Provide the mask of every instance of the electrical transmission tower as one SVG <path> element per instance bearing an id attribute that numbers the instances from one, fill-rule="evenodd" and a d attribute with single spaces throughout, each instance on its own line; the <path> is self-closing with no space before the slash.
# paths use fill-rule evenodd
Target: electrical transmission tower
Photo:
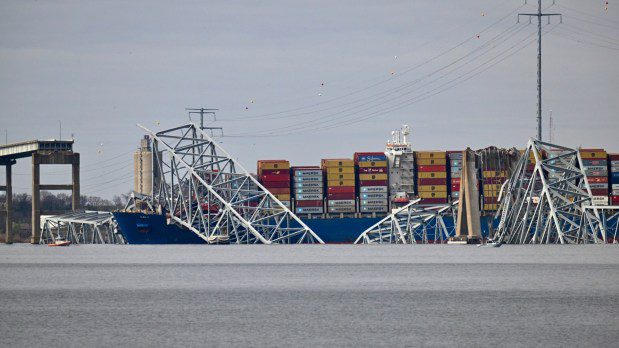
<path id="1" fill-rule="evenodd" d="M 550 16 L 559 16 L 562 23 L 562 15 L 558 13 L 542 13 L 542 0 L 538 0 L 538 13 L 518 13 L 518 22 L 521 16 L 528 16 L 531 23 L 531 17 L 537 17 L 538 25 L 538 50 L 537 79 L 537 90 L 538 94 L 537 115 L 537 140 L 542 141 L 542 81 L 541 77 L 542 57 L 542 28 L 541 24 L 542 20 L 542 17 L 548 17 L 548 22 L 550 25 Z M 555 4 L 555 0 L 553 0 L 553 5 Z M 525 4 L 528 2 L 525 0 Z"/>

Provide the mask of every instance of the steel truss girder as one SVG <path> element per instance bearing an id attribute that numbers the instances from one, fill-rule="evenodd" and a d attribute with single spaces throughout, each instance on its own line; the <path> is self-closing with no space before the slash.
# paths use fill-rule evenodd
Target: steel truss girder
<path id="1" fill-rule="evenodd" d="M 78 212 L 48 217 L 44 221 L 41 235 L 40 244 L 46 244 L 53 243 L 57 240 L 66 240 L 70 241 L 74 244 L 126 244 L 124 237 L 117 229 L 117 225 L 111 213 L 107 212 L 85 211 L 87 212 Z"/>
<path id="2" fill-rule="evenodd" d="M 501 241 L 514 244 L 587 243 L 598 243 L 605 241 L 606 235 L 598 210 L 584 209 L 592 203 L 591 189 L 587 180 L 579 150 L 531 139 L 517 164 L 502 196 L 497 216 L 501 217 L 495 237 Z M 534 170 L 527 170 L 532 165 L 531 154 L 535 160 Z"/>
<path id="3" fill-rule="evenodd" d="M 230 243 L 265 243 L 324 243 L 321 239 L 302 221 L 265 188 L 222 148 L 199 126 L 190 123 L 186 125 L 154 133 L 140 125 L 153 139 L 154 164 L 160 174 L 160 178 L 155 184 L 153 203 L 166 212 L 170 223 L 175 223 L 192 231 L 209 243 L 225 240 Z"/>
<path id="4" fill-rule="evenodd" d="M 457 205 L 458 201 L 448 204 L 443 204 L 429 205 L 419 204 L 420 199 L 417 199 L 402 207 L 396 210 L 372 226 L 367 229 L 356 239 L 355 244 L 411 244 L 444 243 L 454 232 L 453 226 L 450 230 L 446 225 L 443 218 L 449 216 L 453 218 L 455 223 Z M 428 234 L 429 230 L 433 232 L 433 239 L 429 241 Z"/>

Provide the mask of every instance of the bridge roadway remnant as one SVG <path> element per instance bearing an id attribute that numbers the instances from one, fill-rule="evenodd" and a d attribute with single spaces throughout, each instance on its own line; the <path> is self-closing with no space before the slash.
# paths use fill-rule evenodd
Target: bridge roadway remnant
<path id="1" fill-rule="evenodd" d="M 6 169 L 6 186 L 0 186 L 0 191 L 5 191 L 6 195 L 5 213 L 6 217 L 5 242 L 11 244 L 12 224 L 12 171 L 11 167 L 15 164 L 17 159 L 31 157 L 32 165 L 32 220 L 31 244 L 38 244 L 41 236 L 40 219 L 41 213 L 53 213 L 51 212 L 42 212 L 40 208 L 40 190 L 72 190 L 72 211 L 79 209 L 80 201 L 79 167 L 80 163 L 79 153 L 73 153 L 73 140 L 33 140 L 12 144 L 0 145 L 0 165 L 4 165 Z M 72 164 L 72 183 L 67 185 L 48 185 L 40 183 L 40 165 L 49 165 Z"/>

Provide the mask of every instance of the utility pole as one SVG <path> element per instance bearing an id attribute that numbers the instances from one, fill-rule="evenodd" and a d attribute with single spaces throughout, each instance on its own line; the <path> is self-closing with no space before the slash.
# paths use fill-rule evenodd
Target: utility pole
<path id="1" fill-rule="evenodd" d="M 531 17 L 537 17 L 538 23 L 538 47 L 537 82 L 538 101 L 537 106 L 537 140 L 542 140 L 542 69 L 542 27 L 541 25 L 542 17 L 548 17 L 548 22 L 550 25 L 550 16 L 559 16 L 562 23 L 562 15 L 558 13 L 542 13 L 542 0 L 538 0 L 538 13 L 518 13 L 518 22 L 521 16 L 528 16 L 531 23 Z M 555 0 L 553 0 L 553 5 L 555 4 Z M 528 2 L 525 0 L 525 4 Z"/>

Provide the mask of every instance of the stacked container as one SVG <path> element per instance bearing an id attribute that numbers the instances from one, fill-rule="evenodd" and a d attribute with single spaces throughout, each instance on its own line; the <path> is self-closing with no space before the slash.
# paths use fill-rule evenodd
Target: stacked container
<path id="1" fill-rule="evenodd" d="M 447 203 L 447 176 L 446 153 L 438 151 L 427 151 L 425 152 L 415 152 L 415 159 L 417 166 L 417 189 L 418 197 L 422 199 L 421 203 L 434 204 Z"/>
<path id="2" fill-rule="evenodd" d="M 454 201 L 459 199 L 460 187 L 462 172 L 462 165 L 463 151 L 447 151 L 447 158 L 449 162 L 449 174 L 450 185 L 449 189 L 451 200 Z"/>
<path id="3" fill-rule="evenodd" d="M 619 205 L 619 154 L 609 154 L 608 158 L 610 166 L 609 183 L 611 191 L 611 205 Z"/>
<path id="4" fill-rule="evenodd" d="M 496 211 L 498 208 L 498 198 L 501 187 L 508 178 L 508 174 L 506 170 L 496 170 L 499 168 L 492 169 L 488 168 L 482 171 L 482 193 L 483 197 L 482 206 L 484 211 Z"/>
<path id="5" fill-rule="evenodd" d="M 580 152 L 584 170 L 593 196 L 593 205 L 608 205 L 608 196 L 609 192 L 608 177 L 608 164 L 606 151 L 602 149 L 581 149 Z"/>
<path id="6" fill-rule="evenodd" d="M 383 213 L 388 211 L 389 202 L 388 199 L 388 173 L 387 156 L 381 152 L 358 152 L 354 154 L 354 161 L 357 173 L 359 198 L 359 212 L 364 213 Z"/>
<path id="7" fill-rule="evenodd" d="M 326 177 L 327 201 L 328 213 L 356 213 L 356 186 L 354 160 L 350 159 L 323 159 L 321 164 L 324 175 Z"/>
<path id="8" fill-rule="evenodd" d="M 287 207 L 290 207 L 291 194 L 290 187 L 290 163 L 286 160 L 259 160 L 257 171 L 259 180 L 266 189 L 268 190 Z"/>
<path id="9" fill-rule="evenodd" d="M 295 213 L 300 214 L 324 214 L 324 209 L 323 205 L 324 197 L 324 189 L 323 172 L 319 166 L 307 166 L 303 167 L 291 167 L 295 202 Z"/>

